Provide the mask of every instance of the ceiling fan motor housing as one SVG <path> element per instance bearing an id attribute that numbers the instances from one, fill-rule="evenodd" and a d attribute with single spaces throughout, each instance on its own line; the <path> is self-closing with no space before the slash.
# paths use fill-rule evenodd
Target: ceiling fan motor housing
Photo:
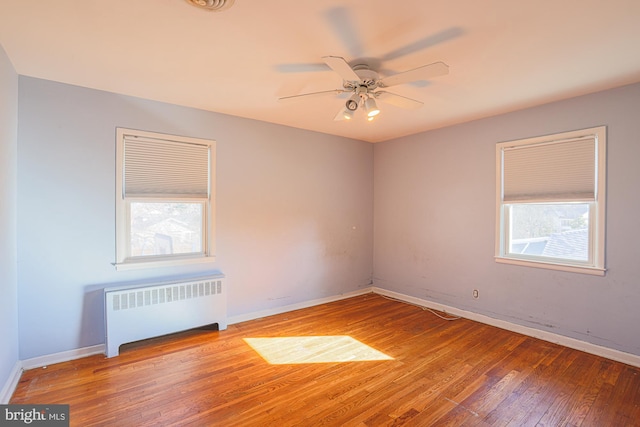
<path id="1" fill-rule="evenodd" d="M 367 65 L 356 65 L 353 69 L 355 73 L 359 78 L 359 81 L 346 81 L 345 79 L 343 86 L 347 89 L 351 90 L 355 90 L 359 88 L 365 92 L 374 90 L 378 87 L 378 83 L 379 77 L 378 73 L 374 71 L 369 69 Z"/>

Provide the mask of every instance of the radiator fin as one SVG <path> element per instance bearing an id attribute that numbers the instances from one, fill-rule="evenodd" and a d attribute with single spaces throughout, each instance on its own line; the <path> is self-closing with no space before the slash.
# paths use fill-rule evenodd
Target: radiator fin
<path id="1" fill-rule="evenodd" d="M 133 309 L 138 307 L 176 302 L 184 300 L 219 294 L 223 292 L 221 279 L 216 281 L 205 281 L 166 286 L 148 290 L 118 294 L 113 296 L 112 309 L 115 311 Z"/>

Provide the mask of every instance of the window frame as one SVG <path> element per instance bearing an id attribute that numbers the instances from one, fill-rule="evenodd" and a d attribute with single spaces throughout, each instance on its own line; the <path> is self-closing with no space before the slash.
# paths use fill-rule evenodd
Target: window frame
<path id="1" fill-rule="evenodd" d="M 125 270 L 145 268 L 152 268 L 207 263 L 215 262 L 215 159 L 215 140 L 187 137 L 117 127 L 116 132 L 116 189 L 115 194 L 116 204 L 116 262 L 113 264 L 117 270 Z M 125 182 L 125 163 L 124 154 L 126 138 L 143 138 L 147 140 L 157 140 L 161 142 L 195 144 L 204 145 L 209 148 L 209 189 L 207 197 L 191 197 L 153 196 L 149 197 L 133 196 L 125 196 L 124 188 Z M 131 203 L 202 203 L 202 251 L 196 253 L 161 255 L 131 256 L 130 252 L 131 248 Z"/>
<path id="2" fill-rule="evenodd" d="M 605 263 L 606 165 L 606 126 L 591 128 L 505 142 L 501 142 L 496 145 L 496 211 L 495 262 L 502 263 L 603 276 L 606 272 Z M 568 198 L 553 200 L 529 200 L 504 202 L 503 198 L 504 192 L 504 159 L 503 154 L 505 148 L 522 147 L 543 144 L 553 144 L 588 137 L 593 137 L 595 142 L 595 163 L 594 167 L 595 179 L 594 200 Z M 511 253 L 509 249 L 511 221 L 510 214 L 511 207 L 517 205 L 536 204 L 571 204 L 574 203 L 589 204 L 589 223 L 588 227 L 589 243 L 589 261 L 583 261 L 533 255 Z"/>

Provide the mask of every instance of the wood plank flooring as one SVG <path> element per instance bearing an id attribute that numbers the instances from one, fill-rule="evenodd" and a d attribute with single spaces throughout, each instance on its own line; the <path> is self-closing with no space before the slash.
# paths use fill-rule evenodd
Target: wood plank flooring
<path id="1" fill-rule="evenodd" d="M 120 356 L 109 359 L 99 355 L 24 372 L 10 403 L 70 404 L 71 426 L 401 426 L 640 426 L 640 369 L 468 320 L 445 321 L 420 308 L 372 294 L 233 325 L 225 331 L 192 331 L 121 346 Z M 313 336 L 347 335 L 393 358 L 389 360 L 272 365 L 268 363 L 242 339 L 247 338 Z"/>

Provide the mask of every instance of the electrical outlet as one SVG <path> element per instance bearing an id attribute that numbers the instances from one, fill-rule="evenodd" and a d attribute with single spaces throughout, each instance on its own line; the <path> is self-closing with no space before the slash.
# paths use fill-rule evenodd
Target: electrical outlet
<path id="1" fill-rule="evenodd" d="M 476 289 L 474 289 L 473 292 L 473 297 L 474 299 L 478 299 L 479 297 L 479 291 Z"/>

